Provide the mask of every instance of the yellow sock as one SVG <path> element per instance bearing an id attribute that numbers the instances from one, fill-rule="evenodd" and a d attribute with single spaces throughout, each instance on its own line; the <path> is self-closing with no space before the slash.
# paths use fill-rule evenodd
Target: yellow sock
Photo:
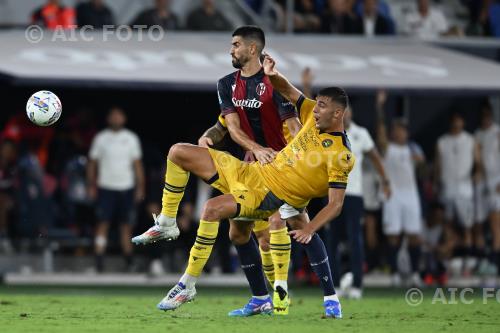
<path id="1" fill-rule="evenodd" d="M 194 244 L 192 248 L 191 248 L 188 266 L 186 270 L 186 273 L 192 276 L 199 277 L 210 255 L 217 236 L 219 226 L 219 222 L 210 222 L 201 220 L 197 232 L 197 236 Z"/>
<path id="2" fill-rule="evenodd" d="M 278 230 L 270 230 L 270 250 L 274 266 L 275 276 L 275 280 L 287 281 L 288 277 L 288 272 L 290 260 L 291 246 L 291 240 L 286 227 Z"/>
<path id="3" fill-rule="evenodd" d="M 162 204 L 162 209 L 161 213 L 166 216 L 175 218 L 176 217 L 180 201 L 181 201 L 184 194 L 185 187 L 189 179 L 189 173 L 174 163 L 167 159 L 167 168 L 165 178 L 165 186 L 163 191 Z"/>
<path id="4" fill-rule="evenodd" d="M 263 269 L 267 279 L 272 287 L 273 285 L 274 287 L 275 275 L 274 270 L 273 259 L 271 253 L 271 251 L 265 251 L 261 248 L 259 247 L 261 255 Z"/>

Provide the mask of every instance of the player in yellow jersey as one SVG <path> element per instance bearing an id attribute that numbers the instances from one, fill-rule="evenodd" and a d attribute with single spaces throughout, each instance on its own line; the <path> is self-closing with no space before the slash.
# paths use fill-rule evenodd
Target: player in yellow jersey
<path id="1" fill-rule="evenodd" d="M 268 164 L 242 162 L 228 154 L 211 149 L 187 144 L 176 144 L 170 148 L 167 163 L 166 184 L 172 191 L 164 192 L 162 213 L 175 216 L 190 173 L 193 173 L 225 194 L 207 201 L 202 212 L 202 220 L 216 225 L 221 219 L 230 218 L 255 220 L 269 217 L 285 203 L 289 204 L 298 210 L 302 210 L 312 198 L 328 195 L 330 201 L 316 216 L 311 222 L 291 232 L 296 241 L 305 245 L 315 242 L 320 238 L 314 233 L 329 221 L 338 216 L 341 210 L 349 173 L 353 167 L 355 158 L 350 151 L 350 146 L 343 127 L 343 116 L 348 103 L 348 97 L 343 89 L 334 87 L 321 90 L 315 102 L 306 98 L 281 75 L 274 69 L 274 59 L 267 57 L 264 64 L 265 74 L 270 78 L 275 89 L 297 106 L 303 127 L 294 139 L 283 149 L 279 152 L 275 160 Z M 231 312 L 230 315 L 241 316 L 272 312 L 272 303 L 267 293 L 263 273 L 259 278 L 249 282 L 253 285 L 254 296 L 244 308 Z M 340 303 L 331 283 L 331 292 L 324 299 L 325 312 L 328 317 L 342 318 Z M 326 256 L 317 261 L 310 256 L 312 266 L 323 281 L 331 282 L 331 275 Z M 257 248 L 249 250 L 241 267 L 249 269 L 258 269 L 261 264 Z M 175 294 L 170 294 L 169 298 L 178 298 L 180 303 L 193 296 L 184 288 L 179 287 Z M 312 252 L 325 253 L 322 243 Z M 213 241 L 208 237 L 198 241 L 207 243 Z M 165 310 L 162 300 L 158 307 Z"/>

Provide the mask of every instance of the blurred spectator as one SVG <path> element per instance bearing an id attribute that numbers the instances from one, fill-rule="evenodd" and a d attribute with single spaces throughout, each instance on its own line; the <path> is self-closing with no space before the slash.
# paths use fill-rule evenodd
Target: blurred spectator
<path id="1" fill-rule="evenodd" d="M 120 223 L 121 241 L 122 250 L 126 261 L 127 270 L 132 270 L 132 245 L 130 241 L 135 220 L 135 204 L 144 198 L 145 177 L 141 160 L 142 154 L 140 142 L 137 135 L 124 127 L 127 119 L 123 110 L 116 107 L 111 109 L 108 115 L 108 122 L 109 128 L 99 132 L 93 141 L 89 154 L 88 176 L 89 194 L 90 199 L 97 198 L 97 216 L 99 221 L 96 231 L 95 241 L 96 261 L 96 268 L 101 273 L 104 267 L 103 258 L 106 248 L 110 223 L 115 222 Z"/>
<path id="2" fill-rule="evenodd" d="M 47 0 L 46 4 L 39 8 L 34 11 L 32 15 L 32 24 L 38 25 L 45 28 L 53 30 L 57 28 L 70 29 L 76 27 L 75 20 L 75 12 L 73 8 L 63 6 L 60 0 Z"/>
<path id="3" fill-rule="evenodd" d="M 462 258 L 465 258 L 465 272 L 470 271 L 474 264 L 472 246 L 473 246 L 472 229 L 474 222 L 473 187 L 472 182 L 472 174 L 474 166 L 479 164 L 479 150 L 472 136 L 464 130 L 464 119 L 460 114 L 454 113 L 451 118 L 449 132 L 438 139 L 436 161 L 436 180 L 439 180 L 441 199 L 445 207 L 447 223 L 445 233 L 445 237 L 449 240 L 457 237 L 454 229 L 458 226 L 460 232 L 463 236 L 459 246 L 456 250 L 455 255 L 460 262 L 461 267 L 463 262 Z M 459 267 L 456 271 L 462 271 Z"/>
<path id="4" fill-rule="evenodd" d="M 409 135 L 406 120 L 396 118 L 393 122 L 390 141 L 383 140 L 380 144 L 385 166 L 391 186 L 392 195 L 383 205 L 383 220 L 384 232 L 388 239 L 389 247 L 388 253 L 393 285 L 397 287 L 401 286 L 401 280 L 397 263 L 397 259 L 403 236 L 408 237 L 408 249 L 411 267 L 410 285 L 417 287 L 421 286 L 422 282 L 419 273 L 419 269 L 421 249 L 422 220 L 421 207 L 416 178 L 416 165 L 425 162 L 425 158 L 421 149 L 417 146 L 409 142 Z"/>
<path id="5" fill-rule="evenodd" d="M 216 8 L 214 0 L 202 0 L 202 6 L 191 11 L 187 18 L 187 29 L 195 31 L 226 31 L 232 29 L 232 25 L 221 12 L 219 12 Z"/>
<path id="6" fill-rule="evenodd" d="M 55 189 L 55 185 L 53 181 L 49 181 L 36 155 L 28 149 L 21 154 L 18 165 L 19 193 L 18 199 L 19 209 L 19 222 L 16 226 L 17 235 L 32 238 L 34 237 L 47 236 L 49 230 L 54 224 L 54 207 L 50 197 Z"/>
<path id="7" fill-rule="evenodd" d="M 138 15 L 131 24 L 131 26 L 138 25 L 144 25 L 148 27 L 155 26 L 161 26 L 165 30 L 175 30 L 179 29 L 179 24 L 177 16 L 171 11 L 171 0 L 155 0 L 155 7 L 145 10 L 138 14 Z"/>
<path id="8" fill-rule="evenodd" d="M 4 129 L 0 135 L 0 139 L 5 139 L 10 140 L 24 148 L 29 148 L 32 154 L 36 155 L 38 162 L 43 167 L 47 166 L 49 154 L 49 148 L 54 136 L 54 127 L 44 127 L 36 126 L 29 121 L 25 112 L 19 112 L 11 117 L 7 122 Z"/>
<path id="9" fill-rule="evenodd" d="M 382 0 L 378 0 L 377 3 L 377 13 L 392 21 L 392 16 L 390 8 L 386 1 Z M 365 0 L 358 0 L 355 2 L 354 9 L 354 13 L 359 16 L 361 16 L 364 11 L 364 4 Z"/>
<path id="10" fill-rule="evenodd" d="M 362 169 L 364 155 L 367 155 L 372 161 L 383 181 L 385 195 L 390 198 L 390 191 L 389 184 L 381 158 L 367 129 L 356 124 L 352 120 L 352 111 L 349 107 L 344 114 L 344 128 L 349 139 L 352 152 L 356 157 L 356 163 L 350 174 L 343 206 L 341 213 L 329 226 L 330 232 L 330 252 L 329 256 L 334 280 L 336 286 L 340 285 L 341 263 L 340 256 L 338 250 L 340 242 L 340 235 L 347 234 L 349 247 L 351 272 L 353 276 L 353 284 L 346 289 L 339 290 L 347 297 L 357 299 L 362 298 L 363 259 L 364 255 L 363 238 L 363 234 L 361 228 L 361 219 L 363 214 L 362 173 Z"/>
<path id="11" fill-rule="evenodd" d="M 317 13 L 314 0 L 296 0 L 295 3 L 294 24 L 294 28 L 295 32 L 319 32 L 321 25 L 321 20 Z"/>
<path id="12" fill-rule="evenodd" d="M 438 202 L 431 204 L 429 215 L 426 220 L 428 222 L 423 226 L 422 241 L 422 247 L 424 266 L 424 281 L 426 285 L 433 285 L 437 283 L 439 285 L 446 285 L 447 281 L 446 267 L 444 263 L 444 259 L 448 259 L 452 250 L 451 243 L 445 243 L 443 237 L 443 230 L 446 222 L 444 217 L 443 208 Z"/>
<path id="13" fill-rule="evenodd" d="M 321 33 L 346 34 L 362 34 L 362 29 L 361 24 L 359 19 L 349 12 L 346 0 L 328 0 L 328 5 L 327 9 L 323 15 L 321 19 Z"/>
<path id="14" fill-rule="evenodd" d="M 87 26 L 91 26 L 97 29 L 102 29 L 106 25 L 114 25 L 114 19 L 112 11 L 109 8 L 104 2 L 104 0 L 89 0 L 89 1 L 80 3 L 76 8 L 77 25 L 80 27 Z"/>
<path id="15" fill-rule="evenodd" d="M 490 0 L 492 2 L 488 8 L 488 14 L 490 23 L 491 35 L 495 37 L 500 37 L 500 1 L 498 0 L 494 1 Z"/>
<path id="16" fill-rule="evenodd" d="M 17 149 L 14 143 L 10 141 L 3 141 L 0 145 L 0 251 L 9 253 L 12 249 L 12 247 L 8 237 L 8 225 L 10 213 L 14 207 L 15 197 L 16 193 L 15 192 L 17 164 Z"/>
<path id="17" fill-rule="evenodd" d="M 90 229 L 93 226 L 88 222 L 94 220 L 94 217 L 92 213 L 93 206 L 89 198 L 87 191 L 87 179 L 86 175 L 87 163 L 88 161 L 86 156 L 77 154 L 68 160 L 64 168 L 61 186 L 63 193 L 63 201 L 67 214 L 67 223 L 76 230 L 79 235 L 91 236 Z"/>
<path id="18" fill-rule="evenodd" d="M 360 16 L 361 18 L 363 34 L 369 37 L 376 35 L 387 35 L 392 34 L 392 30 L 391 23 L 389 19 L 383 15 L 379 14 L 378 9 L 378 0 L 363 0 L 363 10 Z"/>
<path id="19" fill-rule="evenodd" d="M 365 252 L 366 254 L 365 261 L 367 265 L 367 271 L 371 271 L 379 268 L 382 263 L 380 259 L 383 259 L 383 247 L 381 221 L 382 207 L 381 182 L 377 172 L 372 163 L 369 159 L 363 159 L 363 163 L 362 167 L 363 173 L 363 180 L 362 189 L 363 193 L 364 213 L 363 219 L 365 247 Z"/>
<path id="20" fill-rule="evenodd" d="M 476 221 L 478 223 L 476 233 L 476 248 L 484 247 L 484 236 L 481 232 L 483 230 L 483 223 L 489 220 L 491 228 L 492 240 L 492 249 L 488 264 L 484 260 L 480 265 L 480 273 L 488 273 L 493 270 L 485 265 L 495 265 L 497 270 L 500 271 L 500 167 L 500 127 L 495 123 L 490 103 L 485 103 L 482 110 L 480 128 L 476 131 L 475 136 L 476 140 L 479 145 L 481 158 L 481 165 L 484 172 L 483 179 L 477 184 L 476 199 L 476 214 L 478 214 Z M 478 254 L 484 255 L 483 252 Z"/>
<path id="21" fill-rule="evenodd" d="M 476 36 L 493 36 L 500 37 L 500 1 L 496 0 L 462 0 L 462 2 L 469 10 L 469 21 L 466 30 L 466 34 Z"/>
<path id="22" fill-rule="evenodd" d="M 405 18 L 405 25 L 402 30 L 405 34 L 423 39 L 432 39 L 444 35 L 448 32 L 449 28 L 447 20 L 443 13 L 440 9 L 431 7 L 429 2 L 431 0 L 417 0 L 417 11 L 414 11 L 407 14 Z"/>

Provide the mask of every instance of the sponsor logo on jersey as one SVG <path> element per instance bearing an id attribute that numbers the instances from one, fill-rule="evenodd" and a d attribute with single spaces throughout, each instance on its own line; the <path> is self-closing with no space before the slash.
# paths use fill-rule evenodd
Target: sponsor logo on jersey
<path id="1" fill-rule="evenodd" d="M 238 107 L 255 108 L 259 108 L 262 106 L 263 102 L 259 101 L 258 100 L 254 98 L 250 100 L 249 99 L 237 100 L 237 99 L 233 97 L 232 100 L 234 106 Z"/>
<path id="2" fill-rule="evenodd" d="M 334 142 L 330 139 L 326 139 L 322 141 L 322 146 L 326 148 L 330 147 L 333 143 Z"/>

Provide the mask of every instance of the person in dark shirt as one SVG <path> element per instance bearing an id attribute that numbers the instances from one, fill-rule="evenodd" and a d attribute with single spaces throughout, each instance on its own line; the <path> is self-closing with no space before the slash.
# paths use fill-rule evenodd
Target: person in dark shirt
<path id="1" fill-rule="evenodd" d="M 102 29 L 106 25 L 114 25 L 114 19 L 112 11 L 109 8 L 104 2 L 104 0 L 91 0 L 80 4 L 76 7 L 76 11 L 77 23 L 78 27 L 91 26 L 97 29 Z"/>
<path id="2" fill-rule="evenodd" d="M 147 9 L 141 12 L 134 20 L 131 25 L 144 25 L 149 27 L 157 25 L 161 27 L 166 30 L 175 30 L 179 29 L 179 24 L 178 17 L 171 11 L 170 6 L 171 8 L 170 0 L 155 0 L 155 7 Z"/>
<path id="3" fill-rule="evenodd" d="M 215 4 L 213 0 L 203 0 L 201 7 L 197 8 L 190 12 L 187 19 L 187 30 L 204 31 L 226 31 L 232 29 L 232 24 L 227 20 L 225 16 L 216 9 Z"/>
<path id="4" fill-rule="evenodd" d="M 327 9 L 323 15 L 321 19 L 321 33 L 346 34 L 361 34 L 362 32 L 360 21 L 356 17 L 349 13 L 347 9 L 347 5 L 345 0 L 329 0 Z"/>
<path id="5" fill-rule="evenodd" d="M 366 36 L 383 35 L 387 35 L 392 34 L 390 21 L 385 17 L 378 13 L 378 0 L 363 0 L 363 9 L 360 20 L 361 28 L 361 32 Z"/>

